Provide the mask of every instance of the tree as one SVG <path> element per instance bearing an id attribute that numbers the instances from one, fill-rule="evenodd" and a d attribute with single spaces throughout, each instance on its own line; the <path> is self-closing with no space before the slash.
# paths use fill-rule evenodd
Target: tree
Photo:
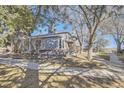
<path id="1" fill-rule="evenodd" d="M 83 25 L 84 23 L 82 15 L 80 15 L 80 11 L 78 10 L 78 6 L 64 6 L 65 10 L 64 8 L 65 15 L 63 16 L 67 16 L 64 18 L 66 18 L 65 23 L 67 23 L 67 25 L 71 25 L 72 29 L 72 36 L 73 34 L 76 38 L 77 37 L 78 42 L 80 46 L 80 54 L 83 50 L 83 36 L 84 38 Z"/>
<path id="2" fill-rule="evenodd" d="M 123 15 L 118 16 L 120 15 L 116 16 L 114 16 L 112 17 L 104 23 L 104 27 L 106 27 L 103 29 L 106 29 L 106 33 L 112 35 L 112 36 L 116 43 L 117 47 L 117 52 L 120 53 L 121 51 L 121 47 L 124 41 L 124 23 L 123 25 L 124 21 L 123 17 L 124 19 Z"/>
<path id="3" fill-rule="evenodd" d="M 34 23 L 34 17 L 33 13 L 29 7 L 30 6 L 0 6 L 0 10 L 3 10 L 0 12 L 1 16 L 1 20 L 0 18 L 1 23 L 2 23 L 0 27 L 2 28 L 1 31 L 4 36 L 4 33 L 7 33 L 10 37 L 11 35 L 11 45 L 13 45 L 13 47 L 19 44 L 15 44 L 17 43 L 18 43 L 18 40 L 21 33 L 22 35 L 22 33 L 26 35 L 32 34 L 30 33 L 33 32 L 32 26 Z M 15 43 L 14 42 L 15 39 L 17 39 L 17 42 Z"/>
<path id="4" fill-rule="evenodd" d="M 94 42 L 94 49 L 98 52 L 102 51 L 104 48 L 110 44 L 110 41 L 104 38 L 105 37 L 101 35 L 97 35 L 96 40 Z"/>
<path id="5" fill-rule="evenodd" d="M 48 31 L 48 33 L 54 33 L 56 31 L 55 27 L 59 25 L 59 23 L 63 22 L 63 20 L 65 20 L 64 12 L 61 11 L 61 7 L 59 6 L 50 6 L 46 5 L 48 6 L 39 6 L 40 12 L 39 14 L 41 18 L 42 17 L 41 19 L 43 20 L 42 23 L 40 21 L 38 25 L 41 27 L 45 28 L 46 27 Z"/>
<path id="6" fill-rule="evenodd" d="M 111 8 L 112 9 L 109 5 L 109 12 L 106 6 L 83 6 L 79 5 L 80 11 L 82 12 L 84 19 L 84 20 L 86 24 L 86 26 L 88 30 L 88 40 L 89 38 L 88 43 L 88 60 L 91 61 L 92 57 L 93 46 L 93 42 L 95 38 L 95 35 L 98 29 L 100 24 L 104 21 L 110 17 L 111 17 L 112 13 L 112 12 Z"/>

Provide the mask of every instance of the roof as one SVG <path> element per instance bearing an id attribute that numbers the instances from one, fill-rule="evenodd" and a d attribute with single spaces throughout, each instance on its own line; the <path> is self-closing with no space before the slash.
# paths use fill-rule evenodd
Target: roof
<path id="1" fill-rule="evenodd" d="M 30 36 L 33 38 L 42 38 L 55 37 L 61 37 L 58 35 L 63 34 L 65 34 L 72 35 L 68 32 L 58 32 L 56 33 L 46 34 L 42 35 Z"/>

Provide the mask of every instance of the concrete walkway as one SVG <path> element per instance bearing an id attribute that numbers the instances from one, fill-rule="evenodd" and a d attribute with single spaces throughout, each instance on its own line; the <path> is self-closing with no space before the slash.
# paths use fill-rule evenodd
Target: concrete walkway
<path id="1" fill-rule="evenodd" d="M 124 63 L 122 63 L 122 62 L 118 60 L 118 58 L 114 53 L 110 53 L 109 57 L 110 55 L 110 60 L 109 61 L 102 58 L 97 55 L 96 56 L 96 60 L 98 60 L 102 63 L 104 63 L 107 67 L 107 69 L 117 72 L 118 72 L 122 73 L 120 72 L 124 73 Z"/>
<path id="2" fill-rule="evenodd" d="M 121 63 L 121 61 L 119 61 L 119 59 L 115 53 L 110 53 L 110 62 L 119 63 Z"/>
<path id="3" fill-rule="evenodd" d="M 73 75 L 78 74 L 82 72 L 84 72 L 88 70 L 88 69 L 81 68 L 77 67 L 63 67 L 59 68 L 61 67 L 59 66 L 54 67 L 56 66 L 47 66 L 47 64 L 40 64 L 36 63 L 35 64 L 36 60 L 25 60 L 19 59 L 5 58 L 0 58 L 0 64 L 5 64 L 13 66 L 18 66 L 22 68 L 34 70 L 41 70 L 42 71 L 43 70 L 45 72 L 50 72 L 51 73 L 56 71 L 56 69 L 61 68 L 56 72 L 58 73 L 63 72 L 67 73 L 66 72 L 72 73 Z"/>
<path id="4" fill-rule="evenodd" d="M 114 53 L 110 53 L 110 64 L 112 64 L 116 66 L 120 66 L 120 67 L 124 68 L 124 63 L 121 63 L 123 62 L 119 60 L 118 56 Z"/>
<path id="5" fill-rule="evenodd" d="M 24 68 L 25 68 L 28 69 L 26 68 L 37 70 L 39 68 L 39 64 L 38 63 L 34 63 L 34 61 L 33 60 L 19 59 L 5 58 L 0 58 L 0 63 L 2 64 L 6 64 L 14 66 L 18 66 Z"/>

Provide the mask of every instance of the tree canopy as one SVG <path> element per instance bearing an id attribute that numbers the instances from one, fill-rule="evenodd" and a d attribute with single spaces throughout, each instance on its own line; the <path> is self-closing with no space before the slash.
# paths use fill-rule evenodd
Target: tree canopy
<path id="1" fill-rule="evenodd" d="M 72 32 L 74 33 L 78 40 L 80 44 L 80 49 L 82 49 L 82 47 L 87 45 L 88 49 L 88 57 L 90 61 L 92 58 L 92 53 L 93 47 L 95 44 L 97 37 L 97 33 L 99 33 L 101 32 L 101 28 L 105 33 L 105 29 L 102 28 L 110 28 L 106 30 L 109 32 L 111 32 L 114 38 L 115 39 L 116 34 L 114 33 L 119 31 L 118 37 L 121 37 L 121 39 L 117 38 L 116 37 L 116 41 L 119 39 L 118 41 L 122 43 L 124 41 L 122 37 L 123 37 L 123 35 L 120 36 L 120 33 L 123 32 L 123 24 L 119 20 L 123 19 L 120 15 L 124 14 L 123 13 L 123 6 L 107 6 L 101 5 L 103 6 L 95 5 L 91 5 L 67 6 L 52 6 L 34 5 L 32 6 L 0 6 L 0 43 L 3 47 L 4 46 L 8 43 L 12 43 L 14 40 L 14 38 L 20 38 L 18 37 L 22 35 L 29 36 L 29 38 L 34 30 L 38 30 L 40 28 L 46 28 L 49 34 L 50 33 L 54 33 L 56 30 L 56 28 L 60 23 L 65 24 L 66 24 L 66 26 L 70 25 L 73 31 Z M 107 45 L 107 41 L 102 39 L 98 40 L 97 43 L 99 42 L 99 43 L 103 48 L 104 44 L 103 46 L 101 42 L 106 42 Z M 85 40 L 87 44 L 85 45 L 82 44 L 86 44 L 84 42 Z M 105 26 L 106 24 L 107 21 L 107 26 Z M 114 30 L 115 31 L 111 30 L 114 29 Z M 119 29 L 117 30 L 115 30 L 115 29 Z M 113 19 L 114 17 L 114 21 Z"/>

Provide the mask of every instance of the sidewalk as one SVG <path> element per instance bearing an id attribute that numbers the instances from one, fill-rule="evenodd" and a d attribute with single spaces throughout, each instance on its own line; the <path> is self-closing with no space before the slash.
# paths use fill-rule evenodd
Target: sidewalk
<path id="1" fill-rule="evenodd" d="M 122 67 L 124 67 L 124 63 L 121 62 L 116 54 L 112 53 L 110 53 L 110 61 L 111 63 L 119 66 L 120 65 Z"/>
<path id="2" fill-rule="evenodd" d="M 121 72 L 124 73 L 124 63 L 123 63 L 120 61 L 118 59 L 116 55 L 112 53 L 110 53 L 110 61 L 104 59 L 98 56 L 97 55 L 96 60 L 98 60 L 107 65 L 108 69 L 110 69 L 114 71 L 117 71 L 121 73 Z"/>

